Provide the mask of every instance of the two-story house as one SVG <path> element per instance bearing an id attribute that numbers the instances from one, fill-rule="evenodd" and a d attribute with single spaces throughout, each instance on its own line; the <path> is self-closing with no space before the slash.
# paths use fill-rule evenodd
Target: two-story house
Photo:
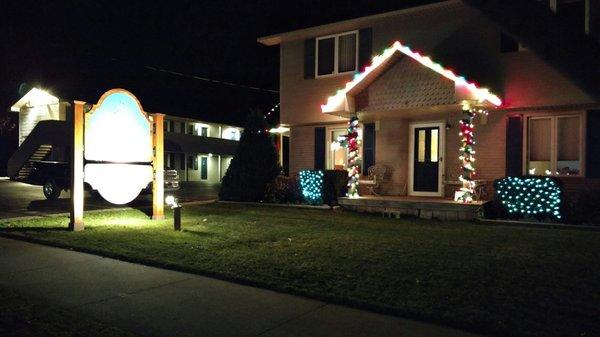
<path id="1" fill-rule="evenodd" d="M 335 145 L 337 138 L 346 134 L 348 119 L 356 115 L 360 122 L 362 172 L 375 165 L 385 165 L 391 174 L 384 194 L 451 198 L 459 187 L 458 181 L 464 167 L 461 121 L 465 106 L 488 112 L 474 117 L 475 176 L 491 197 L 493 180 L 509 175 L 553 175 L 563 180 L 567 189 L 578 190 L 581 186 L 600 185 L 599 139 L 596 130 L 600 124 L 600 82 L 596 75 L 596 89 L 575 73 L 573 62 L 549 62 L 544 52 L 552 50 L 540 46 L 543 34 L 556 34 L 559 29 L 533 34 L 524 28 L 533 26 L 517 13 L 518 5 L 510 10 L 502 10 L 502 2 L 463 1 L 451 0 L 258 38 L 261 44 L 280 47 L 280 78 L 281 124 L 290 128 L 290 173 L 305 169 L 346 169 L 348 164 L 347 149 Z M 598 53 L 597 42 L 585 34 L 596 33 L 598 6 L 588 1 L 569 1 L 581 7 L 581 29 L 576 31 L 578 41 L 585 41 L 590 53 Z M 548 9 L 539 23 L 562 22 Z M 557 15 L 565 1 L 549 1 Z M 600 68 L 597 59 L 588 72 L 598 75 Z M 532 8 L 539 9 L 542 2 L 532 1 Z M 565 47 L 558 42 L 556 49 Z M 515 24 L 524 29 L 514 29 Z"/>

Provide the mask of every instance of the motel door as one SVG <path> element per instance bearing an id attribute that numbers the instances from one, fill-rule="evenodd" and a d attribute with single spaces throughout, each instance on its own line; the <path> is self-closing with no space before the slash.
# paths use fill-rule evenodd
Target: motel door
<path id="1" fill-rule="evenodd" d="M 438 193 L 439 191 L 440 150 L 440 126 L 430 126 L 424 127 L 416 126 L 414 129 L 413 170 L 413 187 L 412 192 L 415 194 L 421 194 Z"/>

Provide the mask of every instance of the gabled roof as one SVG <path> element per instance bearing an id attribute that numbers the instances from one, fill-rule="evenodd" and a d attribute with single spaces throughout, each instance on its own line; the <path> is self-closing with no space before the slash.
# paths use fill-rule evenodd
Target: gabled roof
<path id="1" fill-rule="evenodd" d="M 546 1 L 516 0 L 461 0 L 478 11 L 502 28 L 502 30 L 554 67 L 573 80 L 588 93 L 600 101 L 600 43 L 584 33 L 582 27 L 576 27 L 571 23 L 562 19 L 551 11 Z"/>
<path id="2" fill-rule="evenodd" d="M 270 46 L 277 45 L 283 42 L 302 39 L 331 34 L 342 31 L 359 29 L 368 27 L 378 20 L 394 17 L 400 18 L 405 17 L 436 8 L 442 8 L 449 5 L 455 4 L 460 2 L 460 0 L 423 0 L 424 3 L 431 2 L 427 4 L 417 5 L 412 2 L 399 2 L 398 7 L 404 7 L 403 9 L 345 20 L 322 25 L 305 28 L 277 34 L 261 37 L 256 40 L 263 45 Z"/>
<path id="3" fill-rule="evenodd" d="M 37 88 L 32 88 L 22 97 L 15 103 L 11 107 L 11 111 L 15 112 L 19 112 L 24 105 L 32 106 L 41 105 L 54 104 L 59 102 L 58 98 L 41 89 Z"/>
<path id="4" fill-rule="evenodd" d="M 353 109 L 352 104 L 348 101 L 348 97 L 352 97 L 365 88 L 397 61 L 400 56 L 405 55 L 413 59 L 433 71 L 454 82 L 456 87 L 467 92 L 475 99 L 482 103 L 488 102 L 495 106 L 499 106 L 503 103 L 500 98 L 489 91 L 488 89 L 479 87 L 475 83 L 467 81 L 463 76 L 456 75 L 452 70 L 443 67 L 439 64 L 433 61 L 428 57 L 415 52 L 408 47 L 397 41 L 381 54 L 373 58 L 371 65 L 367 66 L 362 73 L 356 74 L 353 80 L 347 83 L 343 89 L 338 90 L 336 94 L 328 98 L 327 103 L 321 106 L 321 110 L 325 113 L 343 111 L 349 111 Z"/>

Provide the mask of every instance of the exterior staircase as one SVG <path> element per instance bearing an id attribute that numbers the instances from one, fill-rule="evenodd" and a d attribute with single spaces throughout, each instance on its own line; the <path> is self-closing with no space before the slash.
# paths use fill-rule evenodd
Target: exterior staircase
<path id="1" fill-rule="evenodd" d="M 22 181 L 26 181 L 29 177 L 33 169 L 33 163 L 39 161 L 44 160 L 52 150 L 52 145 L 44 144 L 38 147 L 25 164 L 21 167 L 16 176 L 14 180 Z"/>
<path id="2" fill-rule="evenodd" d="M 60 151 L 61 148 L 65 148 L 69 146 L 69 137 L 70 127 L 66 122 L 54 120 L 45 120 L 37 123 L 31 132 L 9 159 L 7 165 L 7 174 L 11 179 L 18 180 L 27 180 L 32 172 L 33 168 L 33 163 L 46 159 L 49 155 L 53 148 Z"/>

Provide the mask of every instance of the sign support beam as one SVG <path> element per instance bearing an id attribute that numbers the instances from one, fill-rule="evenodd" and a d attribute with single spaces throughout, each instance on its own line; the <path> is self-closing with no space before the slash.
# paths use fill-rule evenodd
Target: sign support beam
<path id="1" fill-rule="evenodd" d="M 153 207 L 152 220 L 161 220 L 165 218 L 164 213 L 164 131 L 163 126 L 164 118 L 164 114 L 155 113 L 152 114 L 154 126 L 153 139 L 154 154 L 153 159 L 153 182 L 152 201 Z"/>
<path id="2" fill-rule="evenodd" d="M 70 191 L 71 203 L 69 231 L 80 231 L 84 229 L 83 217 L 84 205 L 84 158 L 83 154 L 84 150 L 84 106 L 85 102 L 79 101 L 74 101 L 72 113 L 72 146 L 70 166 L 71 166 L 71 186 Z"/>

